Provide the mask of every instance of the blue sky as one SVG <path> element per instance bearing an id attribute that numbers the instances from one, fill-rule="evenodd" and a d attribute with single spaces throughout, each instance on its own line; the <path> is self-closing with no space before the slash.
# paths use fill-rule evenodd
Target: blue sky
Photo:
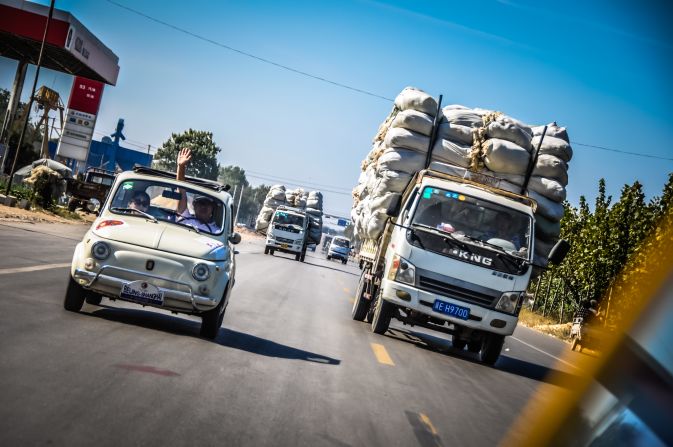
<path id="1" fill-rule="evenodd" d="M 568 128 L 571 141 L 673 159 L 673 124 L 668 112 L 673 98 L 673 41 L 668 24 L 673 15 L 666 1 L 591 1 L 544 2 L 528 0 L 418 1 L 200 1 L 181 2 L 117 0 L 127 6 L 223 44 L 290 67 L 390 98 L 410 84 L 435 95 L 444 94 L 444 103 L 496 109 L 534 125 L 555 121 Z M 57 8 L 71 12 L 119 56 L 121 69 L 117 86 L 106 87 L 97 125 L 97 132 L 112 133 L 119 117 L 126 119 L 125 135 L 136 144 L 158 146 L 173 133 L 192 128 L 211 131 L 222 149 L 221 164 L 235 164 L 262 177 L 274 175 L 344 193 L 325 192 L 325 208 L 334 213 L 348 213 L 351 201 L 349 194 L 359 175 L 359 162 L 367 153 L 377 127 L 391 109 L 392 103 L 299 75 L 199 40 L 134 14 L 105 0 L 56 0 Z M 616 197 L 624 184 L 640 180 L 649 198 L 659 193 L 673 167 L 673 160 L 646 158 L 574 145 L 575 155 L 570 165 L 569 200 L 576 205 L 581 194 L 593 201 L 599 177 L 606 178 L 609 193 Z M 66 75 L 44 70 L 40 81 L 68 96 L 72 79 Z M 8 88 L 14 75 L 14 62 L 0 57 L 0 87 Z M 276 182 L 251 177 L 252 184 Z"/>

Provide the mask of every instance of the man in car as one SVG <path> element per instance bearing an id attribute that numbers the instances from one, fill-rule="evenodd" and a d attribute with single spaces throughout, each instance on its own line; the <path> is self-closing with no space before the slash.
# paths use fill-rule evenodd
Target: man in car
<path id="1" fill-rule="evenodd" d="M 215 204 L 211 198 L 207 196 L 197 196 L 191 201 L 194 209 L 194 214 L 190 213 L 187 206 L 187 196 L 185 191 L 181 189 L 181 198 L 176 212 L 180 215 L 175 221 L 179 224 L 188 225 L 194 227 L 198 230 L 213 233 L 219 232 L 219 227 L 214 221 L 213 215 L 215 208 Z M 176 179 L 179 181 L 185 181 L 185 172 L 191 158 L 191 150 L 184 148 L 180 150 L 177 159 L 177 168 Z"/>
<path id="2" fill-rule="evenodd" d="M 150 202 L 150 198 L 148 194 L 143 191 L 135 191 L 128 204 L 128 208 L 134 209 L 140 211 L 147 213 L 149 208 Z"/>

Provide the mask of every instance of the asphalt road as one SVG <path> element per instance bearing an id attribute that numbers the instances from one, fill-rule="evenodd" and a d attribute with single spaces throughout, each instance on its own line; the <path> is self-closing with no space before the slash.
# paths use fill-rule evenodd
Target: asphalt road
<path id="1" fill-rule="evenodd" d="M 350 312 L 359 274 L 356 266 L 327 261 L 319 252 L 309 253 L 304 264 L 295 261 L 288 255 L 264 256 L 261 243 L 245 241 L 239 246 L 237 280 L 220 334 L 214 342 L 199 338 L 199 319 L 104 299 L 100 306 L 85 305 L 80 314 L 63 311 L 62 302 L 73 248 L 87 227 L 50 224 L 0 223 L 0 445 L 259 445 L 288 446 L 484 446 L 497 444 L 537 386 L 563 386 L 563 382 L 550 383 L 549 372 L 557 370 L 567 379 L 578 371 L 554 359 L 569 349 L 566 344 L 521 327 L 508 339 L 501 357 L 494 367 L 481 366 L 472 354 L 454 352 L 444 335 L 394 324 L 385 337 L 370 333 L 368 324 L 351 321 Z"/>

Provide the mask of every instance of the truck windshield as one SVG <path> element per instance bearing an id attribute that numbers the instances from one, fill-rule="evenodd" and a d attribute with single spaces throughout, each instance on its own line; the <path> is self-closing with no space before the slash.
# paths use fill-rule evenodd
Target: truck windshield
<path id="1" fill-rule="evenodd" d="M 349 248 L 349 242 L 348 240 L 340 239 L 334 239 L 332 243 L 335 245 L 340 247 Z"/>
<path id="2" fill-rule="evenodd" d="M 275 224 L 288 225 L 295 225 L 299 227 L 303 227 L 304 221 L 304 217 L 302 216 L 281 211 L 277 211 L 273 219 Z"/>
<path id="3" fill-rule="evenodd" d="M 431 187 L 424 187 L 420 199 L 412 220 L 412 226 L 428 227 L 447 233 L 470 244 L 501 249 L 508 253 L 521 258 L 528 258 L 532 220 L 528 215 L 501 205 L 448 190 Z"/>

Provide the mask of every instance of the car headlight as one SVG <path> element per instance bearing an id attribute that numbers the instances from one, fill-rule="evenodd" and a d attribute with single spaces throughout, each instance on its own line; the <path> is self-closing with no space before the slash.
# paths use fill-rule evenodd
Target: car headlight
<path id="1" fill-rule="evenodd" d="M 111 250 L 108 244 L 102 241 L 98 241 L 93 244 L 91 248 L 92 255 L 99 260 L 104 260 L 108 258 L 111 252 Z"/>
<path id="2" fill-rule="evenodd" d="M 506 313 L 513 314 L 517 314 L 520 308 L 519 304 L 520 304 L 524 292 L 504 292 L 497 303 L 495 309 Z"/>
<path id="3" fill-rule="evenodd" d="M 196 280 L 200 281 L 204 281 L 208 279 L 210 275 L 210 271 L 208 266 L 204 263 L 200 263 L 195 265 L 192 271 L 192 275 Z"/>
<path id="4" fill-rule="evenodd" d="M 395 254 L 392 261 L 388 276 L 388 279 L 397 281 L 403 283 L 414 285 L 415 283 L 415 267 L 410 262 L 396 254 Z"/>

